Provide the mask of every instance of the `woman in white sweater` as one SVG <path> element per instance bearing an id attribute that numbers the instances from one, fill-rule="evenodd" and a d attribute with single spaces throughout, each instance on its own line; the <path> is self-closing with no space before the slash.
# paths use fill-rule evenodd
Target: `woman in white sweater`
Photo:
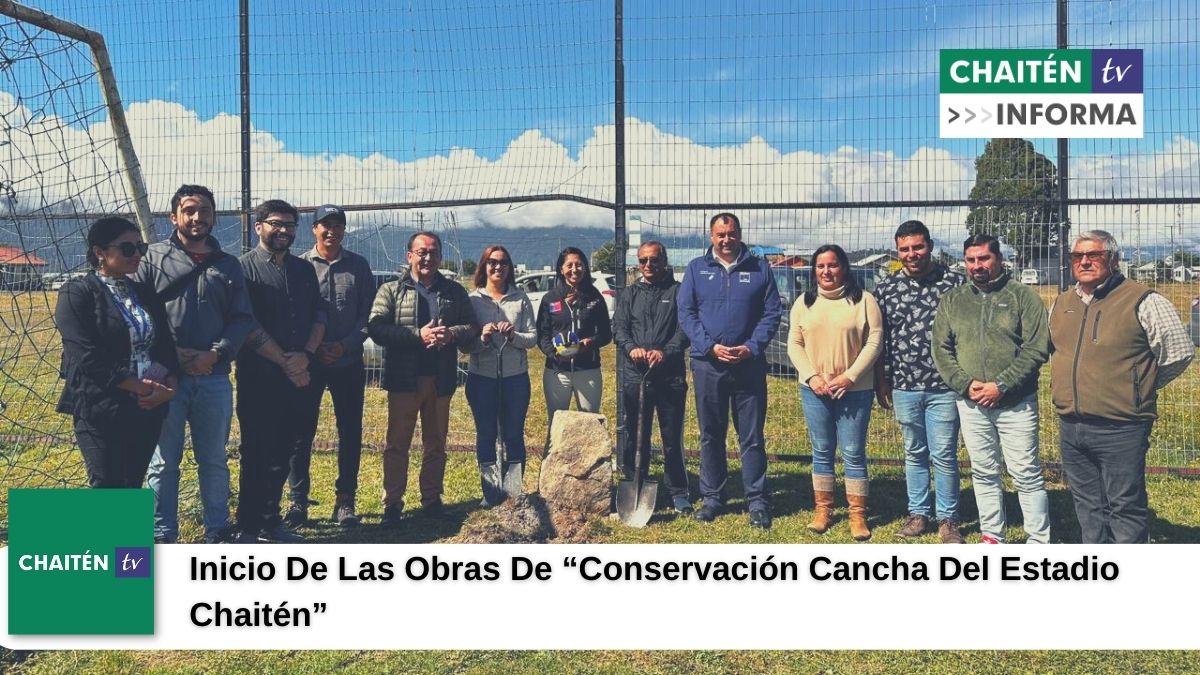
<path id="1" fill-rule="evenodd" d="M 497 438 L 501 435 L 505 444 L 508 465 L 525 464 L 525 424 L 531 393 L 526 351 L 537 344 L 535 313 L 528 296 L 515 285 L 514 268 L 510 254 L 503 246 L 493 245 L 484 250 L 475 273 L 475 288 L 469 295 L 476 318 L 481 328 L 479 337 L 463 345 L 461 350 L 470 355 L 466 394 L 474 418 L 476 430 L 476 451 L 481 471 L 481 487 L 484 475 L 495 471 Z M 489 502 L 485 493 L 485 505 L 494 505 Z"/>
<path id="2" fill-rule="evenodd" d="M 852 538 L 861 541 L 871 538 L 867 519 L 868 481 L 866 461 L 866 437 L 873 397 L 873 365 L 880 353 L 882 341 L 882 317 L 875 297 L 857 285 L 844 250 L 836 245 L 824 245 L 817 249 L 813 258 L 814 284 L 792 306 L 788 342 L 788 355 L 799 375 L 802 402 L 812 447 L 815 514 L 808 528 L 822 534 L 832 525 L 835 481 L 834 466 L 836 448 L 841 447 Z"/>

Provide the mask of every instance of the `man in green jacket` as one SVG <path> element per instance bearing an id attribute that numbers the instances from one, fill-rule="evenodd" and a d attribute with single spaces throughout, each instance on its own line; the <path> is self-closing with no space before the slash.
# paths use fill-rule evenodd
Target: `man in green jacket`
<path id="1" fill-rule="evenodd" d="M 422 506 L 431 514 L 441 512 L 451 396 L 457 387 L 457 352 L 454 345 L 467 343 L 480 333 L 468 294 L 461 285 L 446 278 L 438 271 L 442 258 L 440 236 L 431 232 L 418 232 L 408 239 L 408 266 L 399 280 L 386 283 L 378 291 L 368 318 L 368 333 L 371 339 L 384 348 L 382 387 L 388 391 L 388 421 L 383 459 L 384 511 L 380 524 L 386 528 L 399 525 L 408 478 L 409 451 L 419 413 L 421 418 L 423 451 L 419 481 Z"/>
<path id="2" fill-rule="evenodd" d="M 932 353 L 937 370 L 949 387 L 961 396 L 957 403 L 964 439 L 970 459 L 983 543 L 1005 543 L 1006 520 L 1000 465 L 1002 459 L 1017 489 L 1029 543 L 1049 543 L 1050 530 L 1047 499 L 1039 454 L 1038 371 L 1049 357 L 1049 333 L 1046 309 L 1035 291 L 1013 281 L 1005 269 L 997 238 L 980 233 L 964 241 L 964 258 L 971 283 L 949 291 L 941 300 L 934 322 Z"/>

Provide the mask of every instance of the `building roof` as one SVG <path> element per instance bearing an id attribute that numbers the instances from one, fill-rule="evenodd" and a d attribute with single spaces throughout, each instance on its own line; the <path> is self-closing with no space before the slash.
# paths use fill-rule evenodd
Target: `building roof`
<path id="1" fill-rule="evenodd" d="M 16 247 L 4 245 L 0 245 L 0 265 L 25 266 L 32 266 L 39 267 L 48 265 L 48 262 L 33 254 Z"/>
<path id="2" fill-rule="evenodd" d="M 891 260 L 896 259 L 894 255 L 890 253 L 878 253 L 865 257 L 852 264 L 856 266 L 868 266 L 883 262 L 887 262 Z"/>

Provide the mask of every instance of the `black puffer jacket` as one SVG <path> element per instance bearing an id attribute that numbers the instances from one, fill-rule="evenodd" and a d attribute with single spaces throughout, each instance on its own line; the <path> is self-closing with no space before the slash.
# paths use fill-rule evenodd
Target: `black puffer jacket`
<path id="1" fill-rule="evenodd" d="M 667 272 L 657 284 L 651 284 L 640 281 L 629 286 L 622 291 L 617 301 L 613 322 L 613 329 L 618 349 L 626 356 L 635 348 L 663 351 L 664 359 L 652 372 L 655 380 L 685 376 L 684 357 L 688 344 L 687 337 L 679 326 L 676 301 L 679 285 Z M 641 378 L 644 367 L 626 358 L 620 360 L 625 381 L 635 383 Z"/>
<path id="2" fill-rule="evenodd" d="M 612 342 L 612 330 L 606 302 L 598 290 L 593 285 L 581 290 L 581 296 L 575 304 L 569 305 L 565 299 L 569 287 L 562 285 L 550 290 L 544 295 L 538 308 L 537 323 L 538 346 L 546 356 L 546 368 L 555 371 L 589 370 L 601 368 L 600 349 Z M 556 359 L 553 343 L 553 335 L 573 330 L 580 340 L 591 338 L 595 341 L 588 350 L 567 361 Z"/>

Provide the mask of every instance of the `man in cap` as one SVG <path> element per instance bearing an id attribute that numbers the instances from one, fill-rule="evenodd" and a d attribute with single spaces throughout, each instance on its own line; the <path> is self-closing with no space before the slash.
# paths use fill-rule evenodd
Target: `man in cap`
<path id="1" fill-rule="evenodd" d="M 310 365 L 312 405 L 318 407 L 325 390 L 330 390 L 338 436 L 338 470 L 332 520 L 342 527 L 357 526 L 356 494 L 362 444 L 362 423 L 365 383 L 363 344 L 367 336 L 367 322 L 375 293 L 374 280 L 367 260 L 343 247 L 347 221 L 345 212 L 339 206 L 328 204 L 317 208 L 312 228 L 314 247 L 298 257 L 310 262 L 315 270 L 321 295 L 327 303 L 327 319 L 323 340 L 315 351 L 315 362 Z M 291 504 L 283 521 L 293 529 L 307 522 L 310 490 L 310 461 L 318 418 L 313 416 L 311 425 L 303 431 L 290 464 L 289 485 Z"/>

